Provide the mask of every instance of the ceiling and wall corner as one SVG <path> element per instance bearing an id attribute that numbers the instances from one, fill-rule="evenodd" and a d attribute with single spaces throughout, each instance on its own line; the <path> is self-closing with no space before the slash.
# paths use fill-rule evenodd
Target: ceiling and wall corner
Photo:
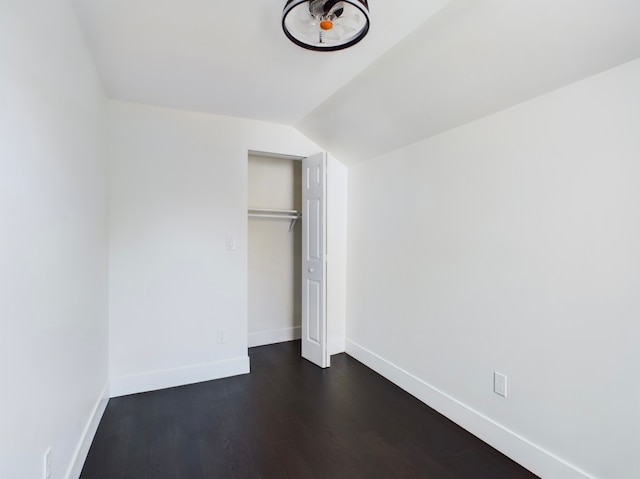
<path id="1" fill-rule="evenodd" d="M 310 52 L 296 46 L 284 36 L 279 22 L 284 0 L 230 2 L 126 0 L 71 0 L 109 98 L 268 121 L 296 126 L 300 131 L 344 162 L 351 163 L 385 153 L 509 107 L 640 56 L 640 3 L 634 0 L 580 0 L 521 2 L 498 0 L 404 0 L 371 2 L 372 27 L 366 38 L 354 47 L 338 52 Z"/>
<path id="2" fill-rule="evenodd" d="M 449 1 L 447 0 L 401 0 L 372 2 L 370 9 L 376 21 L 364 40 L 354 47 L 338 52 L 311 52 L 294 45 L 285 36 L 281 27 L 281 16 L 285 0 L 248 0 L 227 2 L 196 0 L 173 1 L 169 0 L 71 0 L 109 98 L 293 125 Z"/>
<path id="3" fill-rule="evenodd" d="M 454 0 L 320 105 L 296 125 L 303 133 L 347 163 L 352 163 L 380 155 L 462 125 L 634 59 L 640 57 L 640 3 L 634 0 L 590 1 L 577 0 L 524 2 L 497 0 Z"/>

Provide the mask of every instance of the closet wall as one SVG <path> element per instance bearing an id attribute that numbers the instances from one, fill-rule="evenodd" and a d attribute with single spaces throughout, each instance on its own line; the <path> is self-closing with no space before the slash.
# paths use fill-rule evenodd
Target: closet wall
<path id="1" fill-rule="evenodd" d="M 248 347 L 300 338 L 301 312 L 301 222 L 297 221 L 290 232 L 291 220 L 272 218 L 248 217 Z M 248 205 L 250 209 L 301 210 L 301 161 L 254 155 L 250 154 L 248 158 Z"/>

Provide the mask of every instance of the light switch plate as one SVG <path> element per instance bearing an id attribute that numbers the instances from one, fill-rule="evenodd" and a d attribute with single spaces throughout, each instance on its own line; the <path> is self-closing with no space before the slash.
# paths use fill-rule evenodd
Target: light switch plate
<path id="1" fill-rule="evenodd" d="M 226 239 L 226 250 L 231 251 L 237 250 L 237 243 L 236 238 L 231 236 L 227 236 Z"/>

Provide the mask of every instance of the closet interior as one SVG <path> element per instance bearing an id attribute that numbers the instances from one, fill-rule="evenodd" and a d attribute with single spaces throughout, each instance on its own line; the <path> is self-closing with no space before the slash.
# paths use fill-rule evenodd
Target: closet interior
<path id="1" fill-rule="evenodd" d="M 301 213 L 302 208 L 301 189 L 301 160 L 253 154 L 248 154 L 248 347 L 275 343 L 300 338 L 301 324 Z"/>

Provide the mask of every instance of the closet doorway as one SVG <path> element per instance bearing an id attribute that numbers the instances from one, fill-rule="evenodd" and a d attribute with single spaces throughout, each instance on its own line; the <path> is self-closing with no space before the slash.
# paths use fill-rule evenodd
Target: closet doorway
<path id="1" fill-rule="evenodd" d="M 248 343 L 249 347 L 302 338 L 302 356 L 321 367 L 328 367 L 330 362 L 327 340 L 326 291 L 326 155 L 322 153 L 305 159 L 271 155 L 248 153 Z"/>
<path id="2" fill-rule="evenodd" d="M 301 161 L 297 159 L 258 155 L 250 153 L 248 157 L 248 315 L 249 347 L 297 339 L 301 338 L 301 282 L 301 221 L 297 220 L 301 215 L 302 207 L 301 190 Z"/>

